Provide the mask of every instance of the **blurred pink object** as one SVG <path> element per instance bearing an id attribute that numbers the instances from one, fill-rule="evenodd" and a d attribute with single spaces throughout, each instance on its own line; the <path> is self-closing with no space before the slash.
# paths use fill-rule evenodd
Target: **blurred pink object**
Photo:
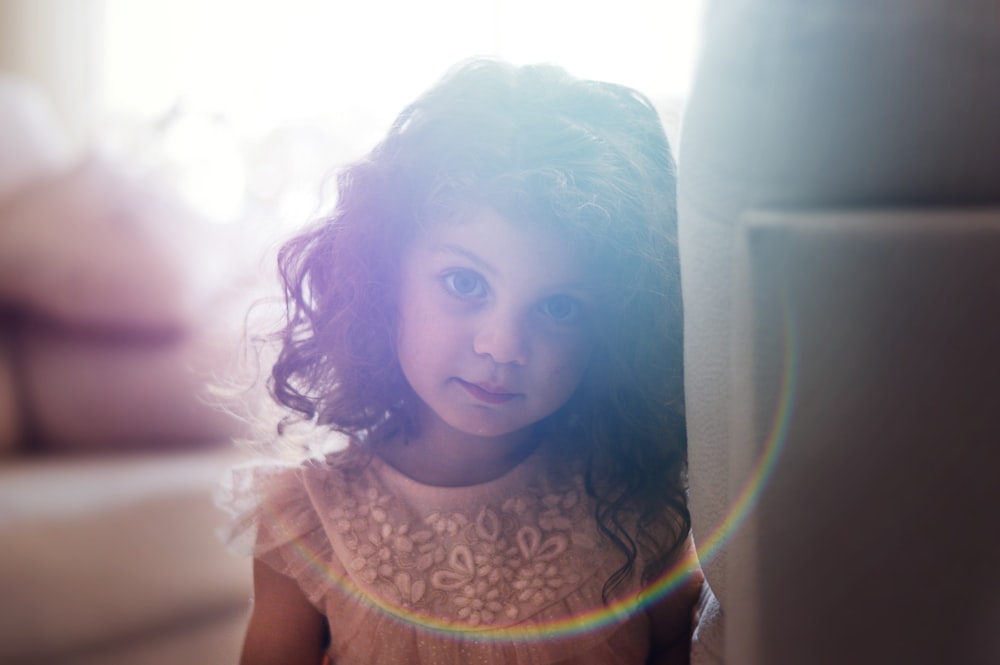
<path id="1" fill-rule="evenodd" d="M 246 307 L 233 261 L 232 241 L 165 192 L 140 181 L 120 166 L 95 157 L 72 157 L 54 115 L 40 94 L 25 83 L 0 79 L 0 450 L 93 451 L 195 446 L 225 441 L 241 432 L 241 421 L 208 395 L 210 384 L 226 378 L 240 332 L 236 324 Z"/>

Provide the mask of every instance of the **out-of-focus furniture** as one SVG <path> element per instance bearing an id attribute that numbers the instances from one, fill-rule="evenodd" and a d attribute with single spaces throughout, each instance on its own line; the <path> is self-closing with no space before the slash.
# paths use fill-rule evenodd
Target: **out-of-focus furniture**
<path id="1" fill-rule="evenodd" d="M 236 662 L 250 594 L 249 563 L 228 553 L 215 531 L 226 519 L 213 505 L 214 490 L 226 467 L 239 461 L 229 443 L 243 431 L 243 421 L 207 388 L 225 377 L 240 332 L 233 324 L 246 304 L 233 258 L 235 244 L 164 195 L 139 183 L 120 167 L 94 158 L 78 162 L 60 147 L 60 135 L 43 99 L 26 84 L 0 77 L 0 662 L 11 665 L 153 665 Z"/>
<path id="2" fill-rule="evenodd" d="M 225 550 L 215 532 L 225 519 L 214 507 L 211 495 L 225 467 L 236 461 L 230 451 L 70 457 L 60 455 L 11 459 L 0 465 L 0 662 L 12 665 L 174 665 L 180 663 L 236 663 L 247 614 L 250 586 L 248 565 Z"/>
<path id="3" fill-rule="evenodd" d="M 722 603 L 726 640 L 704 658 L 742 664 L 1000 663 L 1000 536 L 996 516 L 1000 495 L 1000 120 L 998 7 L 986 1 L 720 0 L 707 4 L 703 54 L 682 130 L 679 193 L 685 306 L 692 512 L 708 578 Z"/>

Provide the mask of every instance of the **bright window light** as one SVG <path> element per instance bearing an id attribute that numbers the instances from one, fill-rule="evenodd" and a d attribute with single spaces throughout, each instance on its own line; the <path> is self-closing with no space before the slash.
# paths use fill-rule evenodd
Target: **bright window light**
<path id="1" fill-rule="evenodd" d="M 546 60 L 563 66 L 576 76 L 613 81 L 637 88 L 662 105 L 677 106 L 687 93 L 694 61 L 701 0 L 445 0 L 344 2 L 323 0 L 104 0 L 102 111 L 106 115 L 163 125 L 182 118 L 169 142 L 170 158 L 199 165 L 199 205 L 217 218 L 237 216 L 240 211 L 220 199 L 210 203 L 206 197 L 233 197 L 238 190 L 231 157 L 208 154 L 231 145 L 260 147 L 280 131 L 290 141 L 305 144 L 320 138 L 309 160 L 326 161 L 326 169 L 360 155 L 377 140 L 403 105 L 429 86 L 453 63 L 471 55 L 498 55 L 519 64 Z M 297 198 L 286 187 L 267 182 L 267 167 L 250 166 L 244 177 L 249 188 L 282 189 L 284 202 Z M 198 139 L 199 133 L 212 124 L 222 125 L 230 141 Z"/>

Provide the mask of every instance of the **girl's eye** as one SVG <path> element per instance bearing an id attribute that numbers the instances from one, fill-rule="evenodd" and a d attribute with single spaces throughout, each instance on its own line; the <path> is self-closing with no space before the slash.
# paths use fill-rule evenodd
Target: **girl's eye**
<path id="1" fill-rule="evenodd" d="M 442 278 L 446 289 L 451 294 L 460 298 L 479 298 L 486 295 L 486 286 L 485 282 L 480 275 L 473 271 L 467 270 L 457 270 L 447 274 Z"/>
<path id="2" fill-rule="evenodd" d="M 580 304 L 572 297 L 564 295 L 558 295 L 545 299 L 539 306 L 541 313 L 556 322 L 566 324 L 574 323 L 580 318 L 582 311 Z"/>

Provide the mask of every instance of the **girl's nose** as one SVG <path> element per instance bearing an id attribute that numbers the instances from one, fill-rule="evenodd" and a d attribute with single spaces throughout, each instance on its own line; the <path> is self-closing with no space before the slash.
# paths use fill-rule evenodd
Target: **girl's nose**
<path id="1" fill-rule="evenodd" d="M 473 348 L 477 354 L 490 357 L 496 364 L 506 364 L 523 365 L 527 362 L 528 356 L 526 339 L 519 323 L 515 317 L 498 313 L 493 316 L 487 318 L 479 328 L 473 341 Z"/>

